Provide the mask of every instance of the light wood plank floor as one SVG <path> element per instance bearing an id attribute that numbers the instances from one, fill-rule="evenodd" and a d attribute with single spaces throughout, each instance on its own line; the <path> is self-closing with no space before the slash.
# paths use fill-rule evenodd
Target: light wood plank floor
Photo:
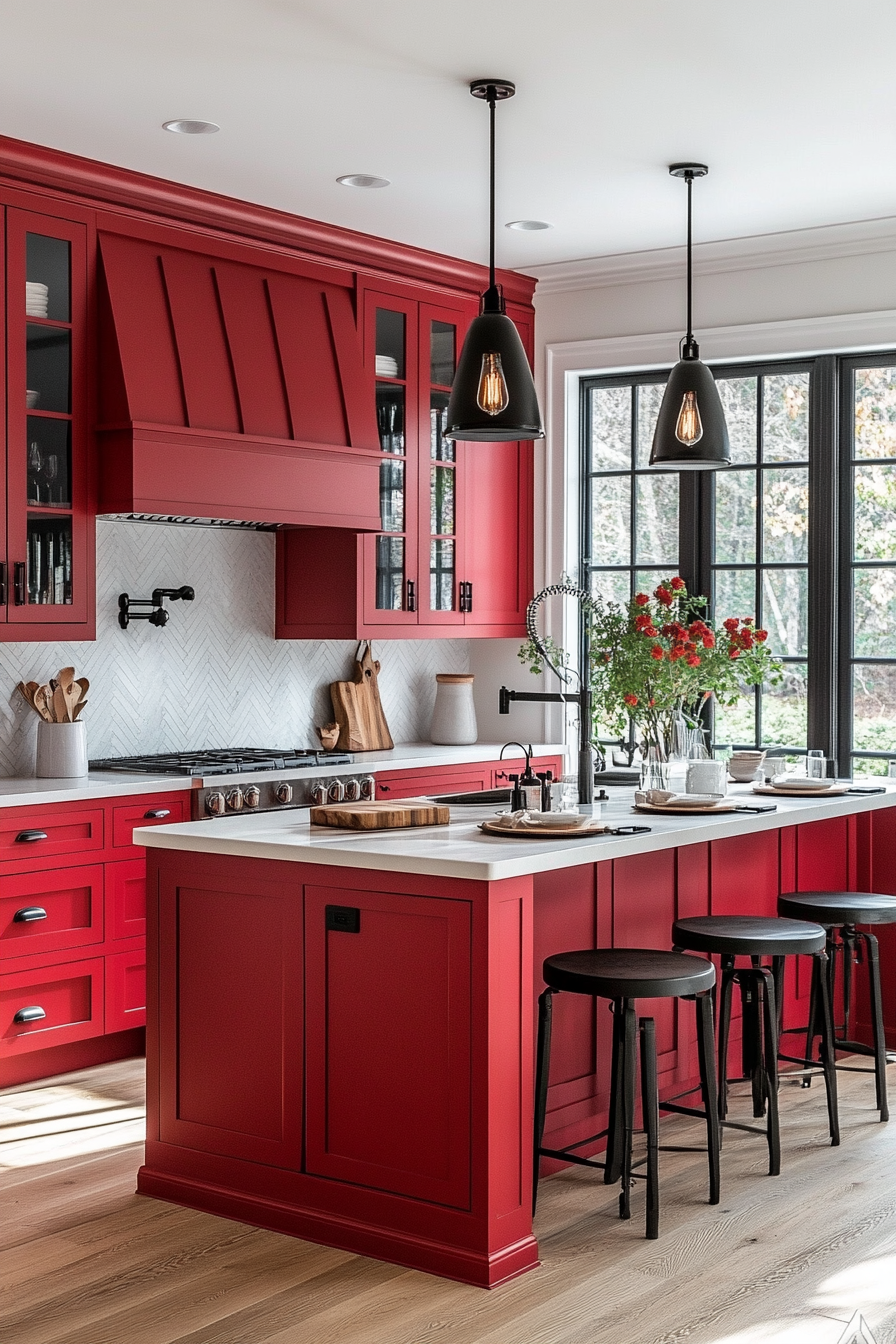
<path id="1" fill-rule="evenodd" d="M 0 1341 L 4 1344 L 597 1344 L 837 1344 L 854 1312 L 861 1312 L 878 1344 L 896 1344 L 896 1122 L 877 1123 L 870 1076 L 840 1074 L 843 1147 L 828 1147 L 823 1087 L 782 1086 L 784 1172 L 777 1180 L 766 1177 L 764 1141 L 728 1130 L 723 1155 L 723 1201 L 717 1209 L 706 1206 L 704 1157 L 664 1154 L 661 1182 L 662 1224 L 658 1243 L 643 1240 L 643 1188 L 636 1188 L 632 1223 L 617 1221 L 615 1192 L 579 1169 L 543 1182 L 536 1228 L 544 1258 L 541 1268 L 489 1293 L 134 1195 L 134 1176 L 141 1159 L 142 1061 L 129 1061 L 0 1092 Z M 676 1118 L 663 1123 L 664 1142 L 700 1141 L 693 1123 Z"/>

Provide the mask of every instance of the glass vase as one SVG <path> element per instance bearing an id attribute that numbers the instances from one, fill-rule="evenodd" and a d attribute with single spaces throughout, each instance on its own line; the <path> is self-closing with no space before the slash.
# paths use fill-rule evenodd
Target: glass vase
<path id="1" fill-rule="evenodd" d="M 672 768 L 664 747 L 656 743 L 645 743 L 642 749 L 642 757 L 640 777 L 640 789 L 644 792 L 651 789 L 660 789 L 666 791 L 670 791 Z"/>

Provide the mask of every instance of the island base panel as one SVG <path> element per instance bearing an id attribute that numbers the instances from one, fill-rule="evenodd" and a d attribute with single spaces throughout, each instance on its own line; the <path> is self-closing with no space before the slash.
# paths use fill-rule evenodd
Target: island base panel
<path id="1" fill-rule="evenodd" d="M 304 1208 L 181 1177 L 173 1177 L 142 1167 L 138 1175 L 137 1192 L 176 1204 L 328 1246 L 484 1288 L 494 1288 L 539 1265 L 538 1244 L 531 1234 L 493 1253 L 481 1252 L 401 1231 L 322 1210 Z"/>

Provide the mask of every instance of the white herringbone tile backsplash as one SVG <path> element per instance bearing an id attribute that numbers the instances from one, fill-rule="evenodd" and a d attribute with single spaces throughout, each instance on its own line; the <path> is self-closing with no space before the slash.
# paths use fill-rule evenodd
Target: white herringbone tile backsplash
<path id="1" fill-rule="evenodd" d="M 85 717 L 91 758 L 211 747 L 317 747 L 314 726 L 332 719 L 328 683 L 349 677 L 356 643 L 338 641 L 274 641 L 274 534 L 188 526 L 156 525 L 100 520 L 97 525 L 97 641 L 0 644 L 0 775 L 32 775 L 36 718 L 14 687 L 20 679 L 44 682 L 62 666 L 72 665 L 92 682 Z M 380 689 L 390 729 L 396 742 L 427 740 L 435 690 L 435 673 L 468 670 L 468 640 L 379 641 L 373 650 L 382 663 Z M 179 587 L 187 583 L 196 590 L 194 603 L 170 602 L 171 619 L 163 629 L 139 621 L 124 631 L 118 625 L 118 593 L 147 598 L 154 587 Z"/>

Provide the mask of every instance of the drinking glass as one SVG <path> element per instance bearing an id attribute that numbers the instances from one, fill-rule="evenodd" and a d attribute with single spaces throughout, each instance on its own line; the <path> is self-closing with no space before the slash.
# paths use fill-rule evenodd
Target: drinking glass
<path id="1" fill-rule="evenodd" d="M 827 777 L 828 762 L 821 750 L 811 750 L 807 752 L 806 765 L 806 773 L 808 778 L 817 779 L 822 779 Z"/>

